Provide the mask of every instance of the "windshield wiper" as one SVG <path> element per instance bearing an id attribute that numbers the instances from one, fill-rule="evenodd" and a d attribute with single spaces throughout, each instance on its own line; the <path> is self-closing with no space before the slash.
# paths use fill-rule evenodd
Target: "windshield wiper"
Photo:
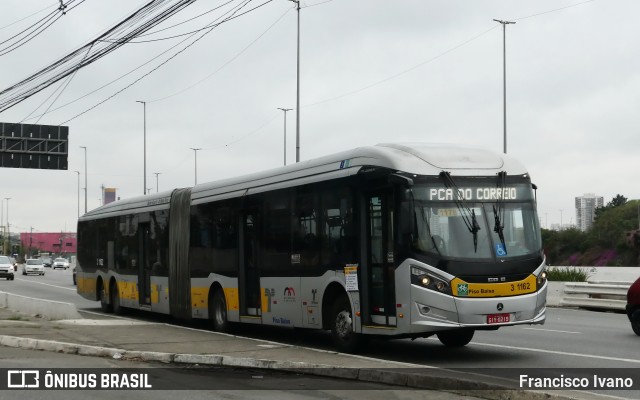
<path id="1" fill-rule="evenodd" d="M 507 252 L 504 235 L 504 227 L 501 223 L 499 212 L 496 208 L 495 204 L 494 206 L 493 204 L 493 211 L 495 216 L 495 220 L 494 231 L 495 232 L 497 233 L 502 245 L 505 254 L 506 256 Z"/>
<path id="2" fill-rule="evenodd" d="M 478 234 L 479 229 L 480 231 L 480 227 L 477 221 L 475 213 L 475 210 L 471 210 L 472 220 L 472 226 L 470 230 L 473 236 L 474 246 L 474 252 L 477 252 Z"/>
<path id="3" fill-rule="evenodd" d="M 498 183 L 497 185 L 500 190 L 500 195 L 497 200 L 497 204 L 493 206 L 493 210 L 495 219 L 494 230 L 497 233 L 502 245 L 502 249 L 506 256 L 507 252 L 504 235 L 504 226 L 501 220 L 501 214 L 504 214 L 504 192 L 506 184 L 506 172 L 501 170 L 498 174 Z"/>
<path id="4" fill-rule="evenodd" d="M 449 172 L 442 170 L 439 176 L 443 180 L 446 187 L 452 189 L 454 193 L 453 197 L 456 205 L 461 214 L 461 215 L 466 226 L 473 236 L 474 246 L 474 252 L 477 252 L 477 232 L 481 229 L 476 218 L 475 211 L 466 206 L 460 199 L 460 191 Z"/>

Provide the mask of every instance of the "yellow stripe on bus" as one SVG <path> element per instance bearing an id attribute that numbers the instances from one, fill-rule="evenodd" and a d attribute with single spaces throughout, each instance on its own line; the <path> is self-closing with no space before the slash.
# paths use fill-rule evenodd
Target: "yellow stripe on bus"
<path id="1" fill-rule="evenodd" d="M 500 297 L 521 295 L 536 292 L 536 277 L 530 274 L 526 279 L 518 281 L 512 282 L 482 283 L 469 283 L 455 277 L 451 282 L 452 291 L 454 296 L 461 297 Z"/>
<path id="2" fill-rule="evenodd" d="M 226 299 L 227 305 L 227 309 L 231 311 L 239 311 L 239 300 L 238 289 L 236 288 L 225 288 L 224 291 Z"/>
<path id="3" fill-rule="evenodd" d="M 193 308 L 197 308 L 206 309 L 208 308 L 208 299 L 209 287 L 191 287 L 191 303 Z"/>

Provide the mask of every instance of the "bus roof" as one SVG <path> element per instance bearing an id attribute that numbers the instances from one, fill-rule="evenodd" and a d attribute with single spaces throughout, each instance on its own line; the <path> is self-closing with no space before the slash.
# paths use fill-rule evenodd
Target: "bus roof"
<path id="1" fill-rule="evenodd" d="M 516 160 L 506 155 L 479 148 L 441 144 L 411 143 L 386 143 L 373 146 L 362 147 L 248 175 L 199 184 L 192 188 L 191 196 L 193 205 L 209 200 L 229 198 L 281 188 L 349 176 L 356 174 L 364 167 L 379 167 L 401 172 L 419 175 L 437 175 L 444 170 L 450 172 L 454 176 L 493 176 L 500 171 L 505 171 L 509 175 L 521 175 L 527 173 L 523 165 Z M 126 210 L 139 209 L 155 210 L 169 208 L 169 203 L 173 190 L 117 201 L 90 211 L 79 220 L 118 214 Z"/>

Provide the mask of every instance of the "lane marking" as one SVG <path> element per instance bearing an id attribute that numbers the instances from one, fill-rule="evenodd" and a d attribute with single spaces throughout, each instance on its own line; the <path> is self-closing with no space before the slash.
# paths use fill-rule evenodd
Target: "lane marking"
<path id="1" fill-rule="evenodd" d="M 584 354 L 565 352 L 552 350 L 538 349 L 493 344 L 473 342 L 470 344 L 481 346 L 498 348 L 534 352 L 569 356 L 578 357 L 598 359 L 612 361 L 618 361 L 630 363 L 635 364 L 640 364 L 640 360 L 636 359 L 628 359 L 624 358 L 603 356 Z"/>
<path id="2" fill-rule="evenodd" d="M 523 328 L 521 329 L 528 330 L 540 331 L 549 332 L 563 333 L 574 334 L 582 334 L 582 332 L 565 331 L 561 330 L 544 329 L 538 328 Z"/>
<path id="3" fill-rule="evenodd" d="M 30 280 L 26 280 L 21 278 L 17 278 L 17 276 L 15 279 L 23 282 L 34 283 L 42 285 L 49 286 L 53 287 L 67 290 L 76 291 L 76 289 L 75 288 L 71 288 L 63 287 L 46 283 L 42 282 L 38 282 Z"/>

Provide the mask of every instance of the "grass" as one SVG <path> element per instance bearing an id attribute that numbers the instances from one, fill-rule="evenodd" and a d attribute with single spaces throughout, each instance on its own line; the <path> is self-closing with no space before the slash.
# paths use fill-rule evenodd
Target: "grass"
<path id="1" fill-rule="evenodd" d="M 550 281 L 579 282 L 586 282 L 590 275 L 586 269 L 575 267 L 568 267 L 564 268 L 547 268 L 547 279 Z"/>

